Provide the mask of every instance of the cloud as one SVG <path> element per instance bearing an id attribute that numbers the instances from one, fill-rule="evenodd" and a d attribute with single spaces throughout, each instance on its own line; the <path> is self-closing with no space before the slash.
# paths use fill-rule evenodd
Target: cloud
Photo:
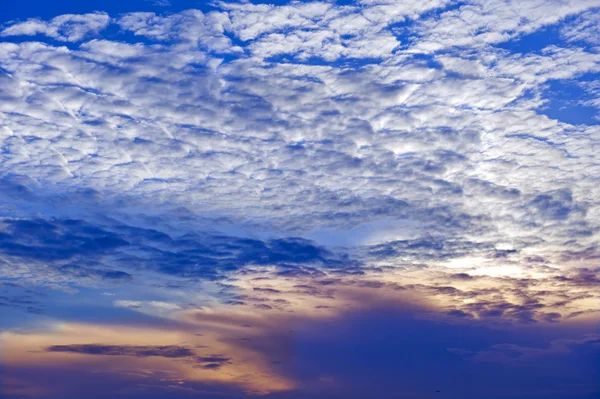
<path id="1" fill-rule="evenodd" d="M 11 262 L 0 266 L 1 271 L 32 281 L 27 275 L 34 265 L 40 278 L 48 283 L 65 284 L 75 280 L 78 284 L 91 285 L 98 284 L 102 286 L 127 283 L 138 277 L 144 279 L 144 271 L 157 272 L 179 278 L 192 279 L 223 280 L 230 273 L 248 266 L 276 266 L 282 275 L 324 275 L 315 268 L 338 269 L 349 266 L 345 254 L 338 255 L 311 241 L 296 237 L 292 237 L 264 240 L 204 233 L 172 236 L 158 230 L 113 223 L 99 225 L 82 220 L 64 219 L 5 219 L 0 221 L 0 254 Z"/>
<path id="2" fill-rule="evenodd" d="M 177 346 L 123 346 L 92 344 L 84 344 L 82 345 L 75 344 L 71 345 L 54 345 L 45 349 L 49 352 L 62 352 L 91 355 L 114 356 L 123 356 L 150 357 L 155 356 L 169 358 L 183 358 L 193 356 L 193 352 L 189 348 Z"/>
<path id="3" fill-rule="evenodd" d="M 545 26 L 555 24 L 568 16 L 580 13 L 586 10 L 600 5 L 596 0 L 548 2 L 544 0 L 531 1 L 524 5 L 510 0 L 477 0 L 462 4 L 457 8 L 443 13 L 436 18 L 431 18 L 422 22 L 421 31 L 423 35 L 415 46 L 415 50 L 427 52 L 444 50 L 453 46 L 475 47 L 503 42 L 507 41 L 518 36 L 534 32 Z M 554 9 L 552 13 L 547 12 L 549 5 Z"/>
<path id="4" fill-rule="evenodd" d="M 560 30 L 563 37 L 570 42 L 584 42 L 596 47 L 600 42 L 598 38 L 600 33 L 598 30 L 600 25 L 599 16 L 597 10 L 590 10 L 581 14 L 571 23 L 565 26 Z"/>
<path id="5" fill-rule="evenodd" d="M 513 12 L 487 1 L 451 7 L 440 1 L 406 5 L 378 1 L 346 6 L 322 3 L 280 5 L 222 4 L 211 12 L 191 10 L 173 14 L 127 13 L 113 21 L 140 40 L 127 36 L 103 37 L 99 29 L 95 39 L 67 48 L 50 43 L 6 41 L 0 45 L 1 81 L 5 94 L 0 100 L 0 110 L 7 121 L 0 136 L 3 145 L 1 210 L 6 217 L 0 237 L 3 254 L 20 266 L 9 273 L 22 276 L 33 267 L 53 283 L 75 277 L 83 284 L 112 285 L 145 279 L 148 271 L 183 279 L 221 280 L 246 267 L 276 265 L 280 277 L 369 274 L 367 266 L 440 266 L 482 256 L 487 270 L 528 270 L 531 257 L 543 253 L 548 267 L 566 267 L 565 262 L 586 262 L 595 257 L 598 203 L 590 171 L 594 166 L 595 127 L 568 125 L 539 113 L 547 81 L 573 78 L 598 70 L 599 60 L 593 51 L 559 43 L 525 54 L 494 48 L 492 39 L 483 48 L 470 42 L 472 54 L 450 47 L 435 55 L 418 47 L 431 36 L 421 31 L 421 26 L 459 23 L 460 14 L 477 23 Z M 507 28 L 513 38 L 563 19 L 592 6 L 585 2 L 548 16 L 539 16 L 541 1 L 518 11 L 529 16 L 512 24 L 486 27 L 498 33 Z M 371 40 L 372 34 L 383 41 L 392 36 L 402 44 L 385 53 L 386 62 L 334 63 L 354 52 L 353 40 Z M 289 59 L 267 60 L 254 50 L 271 40 L 285 47 L 296 37 L 305 37 Z M 345 46 L 346 56 L 329 49 L 331 34 Z M 411 40 L 396 35 L 393 24 L 403 22 Z M 306 63 L 301 52 L 324 61 Z M 330 242 L 340 243 L 347 248 L 328 248 Z"/>
<path id="6" fill-rule="evenodd" d="M 565 355 L 571 353 L 574 346 L 585 346 L 589 345 L 596 346 L 600 343 L 600 336 L 597 334 L 591 334 L 579 339 L 560 339 L 552 341 L 547 348 L 527 347 L 511 344 L 498 344 L 491 347 L 490 350 L 480 351 L 473 356 L 473 360 L 477 362 L 497 362 L 521 365 L 526 364 L 532 361 L 536 361 L 541 357 L 545 357 L 555 355 Z"/>
<path id="7" fill-rule="evenodd" d="M 585 212 L 585 209 L 578 209 L 572 205 L 572 201 L 573 201 L 571 193 L 568 189 L 563 189 L 548 193 L 542 194 L 536 197 L 531 201 L 530 206 L 538 210 L 540 216 L 550 219 L 567 219 L 573 211 Z"/>
<path id="8" fill-rule="evenodd" d="M 58 16 L 47 22 L 37 19 L 29 19 L 23 22 L 13 24 L 3 30 L 0 35 L 3 36 L 27 36 L 44 35 L 56 40 L 66 42 L 78 42 L 92 35 L 96 35 L 108 26 L 111 18 L 105 13 L 99 12 L 88 14 L 67 14 Z"/>
<path id="9" fill-rule="evenodd" d="M 225 35 L 225 30 L 230 29 L 231 23 L 227 15 L 220 12 L 212 12 L 205 14 L 197 10 L 189 10 L 163 18 L 153 13 L 130 13 L 115 21 L 122 29 L 133 32 L 137 36 L 144 36 L 161 41 L 175 41 L 193 46 L 198 45 L 210 51 L 214 51 L 218 53 L 238 53 L 242 51 L 239 47 L 233 45 L 229 37 Z"/>
<path id="10" fill-rule="evenodd" d="M 159 7 L 167 7 L 171 6 L 171 4 L 169 0 L 146 0 L 148 1 L 153 5 Z"/>
<path id="11" fill-rule="evenodd" d="M 433 224 L 453 235 L 457 229 L 483 230 L 486 218 L 496 219 L 494 208 L 484 204 L 494 191 L 505 192 L 501 215 L 527 211 L 533 200 L 551 189 L 546 184 L 532 182 L 523 168 L 509 175 L 487 171 L 486 158 L 503 165 L 534 165 L 552 174 L 560 192 L 567 184 L 550 163 L 559 163 L 564 171 L 571 170 L 575 153 L 581 160 L 588 146 L 566 139 L 565 131 L 591 141 L 590 134 L 551 122 L 531 110 L 538 104 L 514 108 L 517 101 L 526 101 L 527 91 L 551 79 L 571 77 L 596 68 L 595 55 L 579 50 L 554 48 L 543 54 L 498 56 L 494 64 L 462 58 L 467 66 L 475 62 L 486 71 L 487 79 L 462 74 L 456 65 L 460 57 L 441 57 L 439 65 L 402 53 L 387 64 L 365 67 L 340 68 L 280 62 L 263 66 L 260 61 L 241 56 L 225 63 L 197 48 L 197 41 L 208 38 L 203 26 L 213 20 L 224 36 L 235 11 L 215 13 L 185 12 L 166 17 L 145 13 L 127 14 L 119 19 L 124 29 L 158 40 L 160 44 L 127 43 L 104 40 L 89 41 L 73 51 L 40 44 L 4 44 L 3 67 L 12 74 L 5 76 L 6 86 L 14 87 L 21 78 L 36 84 L 36 93 L 16 93 L 5 104 L 4 112 L 11 112 L 16 103 L 23 110 L 7 128 L 6 147 L 15 163 L 23 149 L 45 160 L 43 166 L 25 162 L 6 166 L 13 176 L 31 176 L 50 190 L 51 185 L 60 183 L 95 190 L 94 194 L 131 204 L 150 200 L 154 209 L 168 213 L 195 209 L 181 217 L 202 218 L 219 213 L 224 221 L 254 229 L 289 230 L 295 235 L 326 229 L 339 233 L 385 219 L 411 226 L 413 236 L 425 233 Z M 34 52 L 51 73 L 38 73 L 40 66 L 26 65 L 23 57 Z M 583 189 L 569 188 L 574 202 L 587 202 Z M 39 132 L 34 141 L 21 141 L 27 125 Z M 481 149 L 484 119 L 487 139 L 494 144 Z M 513 150 L 525 144 L 535 159 Z M 166 203 L 179 205 L 178 211 L 162 208 Z M 200 44 L 200 49 L 216 51 L 212 44 Z M 543 131 L 530 132 L 536 126 L 543 126 Z M 83 195 L 84 203 L 95 203 Z"/>
<path id="12" fill-rule="evenodd" d="M 228 357 L 221 355 L 217 354 L 217 355 L 202 356 L 197 358 L 197 362 L 203 363 L 199 367 L 209 370 L 217 370 L 225 365 L 230 364 L 232 359 Z"/>
<path id="13" fill-rule="evenodd" d="M 101 355 L 127 357 L 122 361 L 175 362 L 167 371 L 185 364 L 190 375 L 216 380 L 235 368 L 235 384 L 278 393 L 294 385 L 270 374 L 272 357 L 290 348 L 260 346 L 264 337 L 281 343 L 293 318 L 314 313 L 316 330 L 323 329 L 322 320 L 339 320 L 356 311 L 384 331 L 389 310 L 369 320 L 378 306 L 424 304 L 413 316 L 430 322 L 453 330 L 512 328 L 530 331 L 576 322 L 585 327 L 597 317 L 598 293 L 589 288 L 598 283 L 600 208 L 597 169 L 598 125 L 577 111 L 598 108 L 596 76 L 600 71 L 600 57 L 593 34 L 599 3 L 595 0 L 533 0 L 523 4 L 509 0 L 419 1 L 364 0 L 355 2 L 292 2 L 285 4 L 213 3 L 209 11 L 98 13 L 11 22 L 1 28 L 0 63 L 0 279 L 50 291 L 47 302 L 21 288 L 2 286 L 0 307 L 34 318 L 42 310 L 47 318 L 81 318 L 88 303 L 115 325 L 128 318 L 186 329 L 202 321 L 210 339 L 212 328 L 225 325 L 234 332 L 204 355 L 179 335 L 160 344 L 98 340 L 48 342 L 46 356 L 88 355 L 101 364 Z M 472 355 L 525 358 L 536 351 L 528 339 L 477 341 L 485 335 L 475 332 L 471 344 L 459 345 L 459 334 L 438 350 L 435 360 L 454 364 L 447 346 Z M 335 392 L 338 365 L 323 363 L 315 374 L 281 367 L 281 375 L 311 375 L 314 391 L 371 395 L 366 390 Z M 351 344 L 365 356 L 349 360 L 358 376 L 391 367 L 396 360 L 385 356 L 365 366 L 373 347 Z M 562 94 L 574 87 L 585 94 L 557 107 L 551 95 L 556 86 Z M 350 357 L 342 342 L 328 338 L 322 353 Z M 247 344 L 242 358 L 230 351 L 241 342 Z M 62 304 L 80 299 L 81 306 L 67 312 Z M 558 341 L 549 348 L 573 348 L 579 345 Z M 551 111 L 567 104 L 571 118 Z M 167 386 L 187 388 L 169 375 Z M 345 335 L 330 321 L 336 340 Z M 361 329 L 358 337 L 377 340 Z M 247 362 L 261 366 L 245 370 Z"/>

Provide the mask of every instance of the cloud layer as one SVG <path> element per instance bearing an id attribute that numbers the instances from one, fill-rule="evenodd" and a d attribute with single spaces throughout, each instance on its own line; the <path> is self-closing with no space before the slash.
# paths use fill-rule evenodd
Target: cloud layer
<path id="1" fill-rule="evenodd" d="M 598 317 L 600 202 L 598 150 L 600 143 L 599 0 L 491 0 L 402 2 L 382 0 L 288 2 L 276 5 L 221 1 L 199 10 L 173 10 L 169 2 L 160 2 L 162 12 L 64 14 L 45 20 L 29 16 L 0 25 L 0 308 L 12 315 L 0 323 L 6 338 L 17 345 L 9 357 L 17 380 L 11 393 L 29 395 L 23 384 L 30 366 L 44 369 L 45 359 L 61 359 L 61 367 L 72 369 L 74 363 L 99 364 L 120 390 L 128 388 L 121 378 L 145 381 L 144 374 L 115 377 L 114 358 L 143 369 L 178 395 L 292 394 L 301 397 L 366 397 L 352 378 L 366 372 L 361 362 L 374 356 L 348 358 L 348 369 L 322 360 L 313 347 L 339 357 L 352 344 L 329 336 L 355 320 L 385 327 L 386 315 L 430 334 L 418 345 L 430 345 L 438 327 L 449 333 L 431 360 L 464 365 L 522 365 L 543 357 L 579 359 L 579 348 L 598 348 L 590 326 Z M 162 339 L 140 342 L 106 332 L 119 323 L 144 331 L 155 327 Z M 284 363 L 287 341 L 307 346 L 306 356 Z M 582 396 L 598 391 L 586 374 L 564 380 L 579 385 Z M 384 375 L 370 374 L 368 387 L 396 385 Z M 544 347 L 518 334 L 538 327 Z M 373 370 L 388 371 L 394 361 L 383 354 Z M 383 345 L 409 357 L 418 355 L 384 339 Z M 40 336 L 30 341 L 19 332 L 27 325 Z M 360 328 L 347 336 L 360 340 L 374 338 Z M 524 381 L 519 387 L 539 396 L 545 392 Z M 479 331 L 472 343 L 459 339 L 463 331 Z M 94 335 L 88 323 L 102 325 L 103 334 Z M 414 397 L 426 397 L 422 385 L 415 384 Z M 502 341 L 500 330 L 509 328 L 511 341 Z M 187 392 L 180 381 L 199 383 Z M 456 388 L 457 398 L 476 395 Z M 560 336 L 564 324 L 577 332 Z M 548 395 L 561 395 L 556 385 Z M 303 333 L 290 336 L 292 326 Z"/>

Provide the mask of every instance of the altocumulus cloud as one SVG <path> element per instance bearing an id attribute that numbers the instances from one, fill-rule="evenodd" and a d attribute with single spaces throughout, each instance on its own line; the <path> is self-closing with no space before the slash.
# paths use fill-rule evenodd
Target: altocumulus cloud
<path id="1" fill-rule="evenodd" d="M 600 70 L 600 54 L 582 26 L 595 25 L 597 1 L 563 1 L 549 13 L 543 0 L 518 7 L 512 1 L 488 0 L 456 5 L 440 0 L 403 4 L 373 0 L 344 6 L 326 2 L 292 3 L 282 6 L 224 3 L 209 11 L 189 10 L 167 15 L 143 12 L 111 16 L 101 12 L 58 16 L 50 20 L 31 19 L 4 25 L 0 46 L 2 141 L 2 252 L 17 263 L 24 259 L 56 264 L 54 269 L 76 276 L 120 280 L 136 276 L 131 267 L 210 279 L 248 264 L 363 264 L 388 258 L 415 263 L 477 255 L 503 257 L 520 264 L 543 251 L 545 263 L 597 258 L 598 198 L 594 149 L 598 142 L 598 124 L 569 124 L 543 114 L 548 82 L 576 80 L 592 96 L 596 89 L 590 81 Z M 510 50 L 521 38 L 556 24 L 559 37 L 530 51 Z M 90 257 L 96 265 L 67 264 L 78 257 Z M 347 249 L 361 248 L 360 260 L 350 260 Z M 327 250 L 332 241 L 347 248 Z M 103 37 L 112 28 L 124 34 Z"/>
<path id="2" fill-rule="evenodd" d="M 278 312 L 305 303 L 324 314 L 340 305 L 336 301 L 361 291 L 423 295 L 439 305 L 441 318 L 451 323 L 555 323 L 593 313 L 598 296 L 591 288 L 599 281 L 600 184 L 597 150 L 600 143 L 600 94 L 599 0 L 510 0 L 426 1 L 364 0 L 353 2 L 310 1 L 275 5 L 224 1 L 199 10 L 167 12 L 170 2 L 156 2 L 162 12 L 64 14 L 47 20 L 32 17 L 0 26 L 0 276 L 4 282 L 0 307 L 40 313 L 39 298 L 24 291 L 27 284 L 67 290 L 132 286 L 137 290 L 170 289 L 153 303 L 171 304 L 160 312 L 132 295 L 117 298 L 122 309 L 159 314 L 188 311 L 200 302 Z M 231 355 L 198 355 L 188 346 L 121 345 L 101 343 L 49 345 L 48 352 L 101 356 L 154 357 L 196 362 L 196 369 L 217 371 L 232 365 Z M 475 361 L 527 359 L 566 353 L 597 342 L 573 339 L 548 341 L 547 349 L 507 343 L 451 352 Z M 198 300 L 197 284 L 211 288 Z"/>

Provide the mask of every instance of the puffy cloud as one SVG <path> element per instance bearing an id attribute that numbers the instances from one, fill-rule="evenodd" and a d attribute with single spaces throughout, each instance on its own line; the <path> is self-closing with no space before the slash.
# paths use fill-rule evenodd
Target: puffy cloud
<path id="1" fill-rule="evenodd" d="M 224 33 L 226 29 L 230 31 L 231 23 L 227 14 L 220 12 L 213 12 L 205 14 L 197 10 L 189 10 L 166 17 L 162 17 L 150 12 L 126 14 L 115 22 L 123 29 L 132 32 L 137 36 L 142 36 L 161 41 L 176 41 L 192 45 L 198 45 L 209 50 L 221 53 L 234 53 L 242 51 L 240 47 L 233 46 L 231 41 Z"/>
<path id="2" fill-rule="evenodd" d="M 237 229 L 239 234 L 273 237 L 343 235 L 344 246 L 378 242 L 391 248 L 399 242 L 425 242 L 435 225 L 434 243 L 452 235 L 460 242 L 474 242 L 466 236 L 478 235 L 478 242 L 459 253 L 493 247 L 498 240 L 534 252 L 559 243 L 568 234 L 577 237 L 566 252 L 577 252 L 593 245 L 598 209 L 595 185 L 587 172 L 592 169 L 597 128 L 562 124 L 536 112 L 543 100 L 544 83 L 554 79 L 571 79 L 598 69 L 597 55 L 581 49 L 550 47 L 540 53 L 508 55 L 505 50 L 486 49 L 471 55 L 449 53 L 429 58 L 402 51 L 387 62 L 376 65 L 339 66 L 272 63 L 241 55 L 224 61 L 216 54 L 234 47 L 228 34 L 244 34 L 246 50 L 281 30 L 304 25 L 295 18 L 311 19 L 317 27 L 330 14 L 356 17 L 384 3 L 367 3 L 361 8 L 314 3 L 281 7 L 238 5 L 206 14 L 194 10 L 163 17 L 152 13 L 128 13 L 116 21 L 125 29 L 157 41 L 153 44 L 92 40 L 72 49 L 39 43 L 1 44 L 4 93 L 1 108 L 7 122 L 2 130 L 5 214 L 28 217 L 40 212 L 50 217 L 71 218 L 75 202 L 79 218 L 87 220 L 91 211 L 100 209 L 118 220 L 178 220 L 178 228 L 184 232 Z M 276 18 L 259 32 L 251 33 L 240 28 L 243 15 L 270 11 L 290 16 L 284 24 Z M 175 261 L 163 256 L 163 270 L 181 270 Z M 301 31 L 312 39 L 322 27 Z M 459 255 L 433 249 L 439 258 Z M 150 208 L 152 215 L 141 215 L 140 209 Z M 287 46 L 291 41 L 280 37 L 277 42 Z M 52 256 L 68 256 L 64 248 Z M 147 259 L 127 254 L 128 260 Z M 170 236 L 173 225 L 162 230 Z M 428 11 L 440 5 L 430 3 Z"/>
<path id="3" fill-rule="evenodd" d="M 218 3 L 211 12 L 191 10 L 165 15 L 140 11 L 111 17 L 101 13 L 15 23 L 4 28 L 0 56 L 0 277 L 24 286 L 1 286 L 0 305 L 9 312 L 60 318 L 60 301 L 45 303 L 25 286 L 56 289 L 98 302 L 107 313 L 168 328 L 185 329 L 187 336 L 159 343 L 112 339 L 46 342 L 43 355 L 101 362 L 118 355 L 130 362 L 169 362 L 168 371 L 192 381 L 222 379 L 261 393 L 292 389 L 285 365 L 276 377 L 267 358 L 284 350 L 260 343 L 311 313 L 319 322 L 342 319 L 356 309 L 370 314 L 387 305 L 418 307 L 415 316 L 447 326 L 475 326 L 493 329 L 522 324 L 541 329 L 575 320 L 582 325 L 596 319 L 598 270 L 600 218 L 597 151 L 600 129 L 586 118 L 571 124 L 551 116 L 550 85 L 572 81 L 587 94 L 577 105 L 597 106 L 598 91 L 593 78 L 600 70 L 600 59 L 590 32 L 597 15 L 597 1 L 470 1 L 466 2 L 366 0 L 343 6 L 330 2 L 292 2 L 285 5 Z M 490 351 L 502 357 L 536 352 L 517 338 L 511 346 L 467 345 L 445 356 Z M 228 333 L 213 340 L 209 351 L 200 353 L 187 329 L 201 326 L 211 333 L 225 325 Z M 552 24 L 559 33 L 531 51 L 510 47 Z M 251 338 L 242 361 L 227 345 L 242 346 Z M 43 35 L 55 40 L 23 41 L 16 35 Z M 122 31 L 109 36 L 102 31 L 112 21 Z M 572 348 L 580 344 L 556 342 L 549 348 Z"/>
<path id="4" fill-rule="evenodd" d="M 598 0 L 558 0 L 554 1 L 540 0 L 530 1 L 525 4 L 517 1 L 509 0 L 477 0 L 465 3 L 456 8 L 442 13 L 436 18 L 431 18 L 423 21 L 419 32 L 423 35 L 418 39 L 413 51 L 434 52 L 457 46 L 464 47 L 476 47 L 504 42 L 516 37 L 536 31 L 545 26 L 555 24 L 568 16 L 580 13 L 588 9 L 600 6 Z M 547 11 L 552 8 L 552 12 Z"/>
<path id="5" fill-rule="evenodd" d="M 13 24 L 1 31 L 1 36 L 27 36 L 44 35 L 59 41 L 70 42 L 78 42 L 92 35 L 96 35 L 101 31 L 107 27 L 110 22 L 110 18 L 106 13 L 100 12 L 89 14 L 67 14 L 58 16 L 47 22 L 37 19 L 29 19 L 26 21 Z"/>
<path id="6" fill-rule="evenodd" d="M 249 47 L 252 55 L 262 58 L 281 56 L 289 56 L 299 60 L 322 59 L 326 61 L 333 61 L 346 58 L 371 59 L 389 58 L 401 43 L 393 33 L 388 29 L 390 25 L 410 19 L 416 19 L 422 14 L 444 6 L 449 2 L 441 0 L 430 0 L 422 2 L 400 4 L 388 1 L 364 1 L 357 5 L 335 6 L 327 2 L 292 3 L 283 6 L 221 3 L 230 12 L 232 24 L 231 29 L 241 40 L 250 42 Z"/>

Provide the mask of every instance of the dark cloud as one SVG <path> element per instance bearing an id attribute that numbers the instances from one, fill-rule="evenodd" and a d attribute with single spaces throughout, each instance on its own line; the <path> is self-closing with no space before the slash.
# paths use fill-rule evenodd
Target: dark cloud
<path id="1" fill-rule="evenodd" d="M 452 311 L 448 311 L 446 314 L 450 316 L 462 318 L 473 318 L 473 316 L 472 315 L 461 310 L 450 310 Z"/>
<path id="2" fill-rule="evenodd" d="M 132 275 L 124 271 L 120 271 L 97 269 L 93 267 L 94 263 L 92 260 L 87 262 L 81 262 L 81 266 L 77 264 L 71 263 L 58 267 L 58 270 L 62 273 L 78 278 L 98 278 L 106 281 L 123 283 L 132 280 Z M 96 262 L 96 266 L 100 267 L 105 266 L 101 263 Z"/>
<path id="3" fill-rule="evenodd" d="M 307 239 L 291 237 L 263 241 L 254 239 L 208 234 L 187 234 L 174 238 L 155 229 L 147 229 L 122 225 L 98 225 L 81 220 L 63 219 L 3 219 L 4 231 L 0 232 L 0 253 L 18 259 L 42 262 L 71 277 L 100 279 L 109 282 L 128 282 L 141 270 L 154 270 L 175 276 L 213 280 L 223 278 L 225 273 L 249 266 L 276 265 L 281 276 L 325 276 L 317 267 L 333 269 L 340 273 L 357 273 L 351 269 L 345 269 L 344 256 L 339 256 Z"/>
<path id="4" fill-rule="evenodd" d="M 45 303 L 44 295 L 35 290 L 29 289 L 20 284 L 4 281 L 0 281 L 0 307 L 18 309 L 33 314 L 40 314 L 44 313 L 44 307 Z M 10 322 L 10 317 L 5 320 Z"/>
<path id="5" fill-rule="evenodd" d="M 41 261 L 53 261 L 70 259 L 75 256 L 89 256 L 100 255 L 130 244 L 116 234 L 94 226 L 86 225 L 82 226 L 81 221 L 63 220 L 55 220 L 51 221 L 40 219 L 27 220 L 6 218 L 2 220 L 6 230 L 0 233 L 0 251 L 6 255 Z"/>
<path id="6" fill-rule="evenodd" d="M 275 290 L 277 289 L 256 287 L 252 289 L 257 292 L 265 293 L 270 294 L 268 293 L 274 294 L 281 293 L 281 290 Z"/>
<path id="7" fill-rule="evenodd" d="M 46 348 L 46 352 L 61 352 L 82 354 L 89 355 L 118 356 L 148 357 L 183 358 L 194 356 L 194 352 L 190 349 L 186 347 L 169 345 L 165 346 L 123 346 L 113 345 L 91 344 L 72 344 L 70 345 L 57 345 Z"/>
<path id="8" fill-rule="evenodd" d="M 458 274 L 453 274 L 449 276 L 450 278 L 458 280 L 473 280 L 471 279 L 475 278 L 467 273 L 456 273 Z"/>
<path id="9" fill-rule="evenodd" d="M 215 355 L 201 356 L 196 359 L 199 364 L 197 367 L 205 369 L 213 370 L 217 370 L 223 367 L 224 365 L 231 364 L 232 359 L 228 357 L 221 355 Z"/>
<path id="10" fill-rule="evenodd" d="M 562 282 L 567 282 L 577 286 L 596 286 L 600 285 L 600 269 L 581 268 L 576 270 L 572 275 L 568 276 L 557 276 L 553 278 L 556 280 Z"/>

